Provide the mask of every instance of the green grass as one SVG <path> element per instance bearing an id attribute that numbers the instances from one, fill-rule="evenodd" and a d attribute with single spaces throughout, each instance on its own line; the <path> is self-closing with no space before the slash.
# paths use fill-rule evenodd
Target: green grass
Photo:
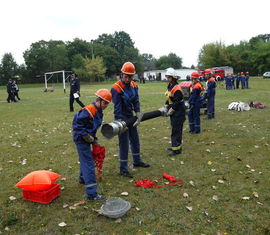
<path id="1" fill-rule="evenodd" d="M 84 186 L 78 184 L 78 157 L 71 136 L 71 123 L 74 114 L 68 112 L 68 94 L 64 94 L 59 86 L 53 93 L 42 93 L 42 87 L 20 86 L 21 103 L 5 103 L 6 95 L 5 89 L 0 89 L 0 116 L 1 120 L 0 125 L 0 233 L 5 234 L 172 234 L 215 234 L 219 231 L 229 234 L 270 234 L 270 196 L 269 192 L 270 148 L 270 109 L 241 112 L 228 111 L 227 107 L 230 102 L 237 101 L 249 102 L 258 100 L 270 107 L 269 81 L 259 78 L 250 78 L 250 89 L 226 91 L 221 86 L 217 89 L 216 104 L 216 120 L 201 120 L 202 134 L 191 136 L 188 132 L 188 120 L 184 124 L 183 145 L 184 151 L 182 155 L 172 158 L 167 157 L 165 148 L 169 146 L 170 135 L 169 118 L 162 117 L 141 123 L 139 130 L 141 141 L 141 150 L 144 161 L 151 164 L 151 168 L 132 171 L 136 179 L 158 179 L 164 172 L 185 180 L 185 184 L 164 188 L 145 189 L 134 187 L 134 182 L 118 176 L 119 168 L 118 158 L 113 155 L 118 153 L 117 137 L 106 141 L 98 131 L 100 142 L 106 146 L 107 154 L 103 168 L 103 178 L 99 183 L 99 192 L 109 197 L 120 196 L 121 192 L 127 191 L 129 195 L 125 199 L 131 202 L 132 208 L 122 219 L 121 224 L 112 219 L 97 215 L 93 210 L 100 209 L 101 203 L 87 202 L 73 210 L 63 207 L 64 203 L 70 206 L 84 199 Z M 57 180 L 63 188 L 61 196 L 48 205 L 31 202 L 23 200 L 21 190 L 13 186 L 27 173 L 41 169 L 49 169 L 62 175 L 67 180 Z M 155 110 L 164 104 L 166 83 L 147 83 L 140 86 L 141 107 L 144 112 Z M 110 88 L 111 84 L 82 85 L 82 100 L 86 104 L 94 101 L 93 93 L 100 88 Z M 105 112 L 105 123 L 113 120 L 113 104 Z M 68 225 L 62 228 L 57 225 L 62 221 Z M 214 195 L 218 196 L 218 202 L 211 199 Z M 252 192 L 258 192 L 259 198 L 254 197 Z M 192 211 L 187 211 L 186 206 L 192 206 Z M 8 199 L 14 195 L 17 199 L 13 201 Z M 241 199 L 245 196 L 250 197 L 249 201 Z M 22 159 L 27 159 L 26 164 L 21 164 Z M 188 193 L 188 198 L 183 198 L 183 193 Z M 217 180 L 223 180 L 225 184 L 220 184 Z M 194 181 L 194 187 L 188 182 Z M 141 208 L 138 212 L 135 207 Z M 130 155 L 130 168 L 132 164 Z M 215 173 L 210 169 L 216 169 Z M 76 109 L 80 108 L 75 104 Z"/>

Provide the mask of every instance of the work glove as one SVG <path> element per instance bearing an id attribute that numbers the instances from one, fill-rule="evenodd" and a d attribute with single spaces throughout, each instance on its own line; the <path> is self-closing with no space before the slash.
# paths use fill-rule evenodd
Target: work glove
<path id="1" fill-rule="evenodd" d="M 137 119 L 135 123 L 134 122 L 133 127 L 137 127 L 140 123 L 143 116 L 143 113 L 139 112 L 136 112 L 136 115 Z"/>
<path id="2" fill-rule="evenodd" d="M 161 113 L 163 117 L 164 116 L 167 116 L 167 111 L 168 111 L 167 107 L 162 107 L 158 109 Z"/>
<path id="3" fill-rule="evenodd" d="M 84 141 L 90 144 L 93 144 L 95 142 L 95 138 L 94 137 L 90 135 L 85 135 L 87 136 L 83 136 L 81 137 L 85 140 Z"/>
<path id="4" fill-rule="evenodd" d="M 170 108 L 167 113 L 167 116 L 170 116 L 174 114 L 175 110 L 172 108 Z"/>

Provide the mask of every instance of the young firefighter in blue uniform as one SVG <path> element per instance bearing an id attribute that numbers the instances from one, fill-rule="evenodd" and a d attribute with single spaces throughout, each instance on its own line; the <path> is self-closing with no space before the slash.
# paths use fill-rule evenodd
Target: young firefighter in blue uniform
<path id="1" fill-rule="evenodd" d="M 74 100 L 83 108 L 85 105 L 79 100 L 80 92 L 80 81 L 78 77 L 77 78 L 77 74 L 73 73 L 71 76 L 70 85 L 70 103 L 69 101 L 70 107 L 70 112 L 73 112 L 74 110 L 73 106 Z"/>
<path id="2" fill-rule="evenodd" d="M 171 137 L 171 148 L 168 148 L 171 152 L 167 155 L 172 156 L 183 153 L 182 152 L 182 137 L 183 125 L 186 118 L 185 117 L 185 109 L 182 90 L 180 86 L 177 82 L 177 76 L 175 70 L 172 68 L 168 68 L 165 75 L 167 77 L 168 85 L 166 95 L 168 100 L 167 100 L 165 105 L 167 106 L 168 110 L 167 115 L 171 117 L 170 118 L 172 128 Z"/>
<path id="3" fill-rule="evenodd" d="M 243 72 L 241 72 L 240 80 L 241 82 L 241 89 L 245 89 L 246 87 L 245 82 L 246 84 L 246 78 Z"/>
<path id="4" fill-rule="evenodd" d="M 132 81 L 132 77 L 135 73 L 135 66 L 131 62 L 127 62 L 123 64 L 121 71 L 121 79 L 114 84 L 111 89 L 113 104 L 114 102 L 114 116 L 115 120 L 126 120 L 133 116 L 133 112 L 136 112 L 137 119 L 133 126 L 123 133 L 118 135 L 120 154 L 119 152 L 120 164 L 120 175 L 131 178 L 134 177 L 130 173 L 128 169 L 128 160 L 129 144 L 130 142 L 133 159 L 133 167 L 141 167 L 146 168 L 151 166 L 145 163 L 141 160 L 140 153 L 140 146 L 139 137 L 137 129 L 143 115 L 140 111 L 140 105 L 138 91 L 138 87 L 136 83 Z"/>
<path id="5" fill-rule="evenodd" d="M 246 77 L 245 86 L 246 89 L 249 89 L 249 72 L 246 72 L 246 76 L 244 77 Z"/>
<path id="6" fill-rule="evenodd" d="M 205 95 L 205 98 L 207 98 L 207 118 L 205 119 L 210 119 L 215 118 L 215 101 L 216 85 L 215 78 L 212 76 L 211 75 L 207 82 L 207 91 Z"/>
<path id="7" fill-rule="evenodd" d="M 101 89 L 96 92 L 97 98 L 95 102 L 82 108 L 79 112 L 75 114 L 73 121 L 73 139 L 76 145 L 79 157 L 80 163 L 80 174 L 79 181 L 81 184 L 85 184 L 86 190 L 87 198 L 92 201 L 101 201 L 105 200 L 105 197 L 97 193 L 97 187 L 94 162 L 91 150 L 91 144 L 95 143 L 97 139 L 96 136 L 96 132 L 102 123 L 103 117 L 103 111 L 111 101 L 112 97 L 111 93 L 106 89 Z"/>
<path id="8" fill-rule="evenodd" d="M 202 86 L 199 81 L 199 76 L 200 76 L 197 72 L 193 72 L 191 75 L 193 83 L 192 91 L 188 101 L 190 105 L 190 109 L 188 113 L 189 125 L 189 132 L 193 134 L 195 134 L 200 133 L 201 129 L 200 128 L 200 108 L 202 100 L 200 95 L 202 90 Z"/>

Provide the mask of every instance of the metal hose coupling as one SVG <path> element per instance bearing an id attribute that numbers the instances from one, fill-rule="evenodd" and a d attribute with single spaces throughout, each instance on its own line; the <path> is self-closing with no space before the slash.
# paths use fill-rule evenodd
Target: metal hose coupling
<path id="1" fill-rule="evenodd" d="M 101 132 L 103 136 L 109 139 L 113 138 L 115 136 L 124 132 L 136 122 L 137 118 L 136 116 L 133 116 L 128 119 L 124 121 L 118 120 L 105 124 L 102 125 Z M 145 113 L 143 115 L 141 119 L 142 122 L 147 120 L 162 116 L 167 116 L 167 108 L 163 107 L 157 110 Z"/>
<path id="2" fill-rule="evenodd" d="M 102 135 L 107 138 L 110 139 L 117 135 L 122 133 L 126 131 L 127 130 L 127 126 L 125 121 L 123 121 L 115 120 L 115 121 L 105 124 L 103 124 L 101 131 Z"/>

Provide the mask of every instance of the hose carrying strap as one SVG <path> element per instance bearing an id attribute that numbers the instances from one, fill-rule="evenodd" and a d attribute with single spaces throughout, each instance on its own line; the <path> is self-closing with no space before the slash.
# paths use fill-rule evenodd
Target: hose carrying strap
<path id="1" fill-rule="evenodd" d="M 186 182 L 183 180 L 178 179 L 173 176 L 170 175 L 166 173 L 164 173 L 161 178 L 158 179 L 153 181 L 148 179 L 136 180 L 135 182 L 135 186 L 140 187 L 146 188 L 155 187 L 161 188 L 175 185 L 180 184 Z M 155 185 L 157 181 L 159 181 L 163 179 L 167 179 L 170 183 L 171 184 L 161 185 Z"/>

